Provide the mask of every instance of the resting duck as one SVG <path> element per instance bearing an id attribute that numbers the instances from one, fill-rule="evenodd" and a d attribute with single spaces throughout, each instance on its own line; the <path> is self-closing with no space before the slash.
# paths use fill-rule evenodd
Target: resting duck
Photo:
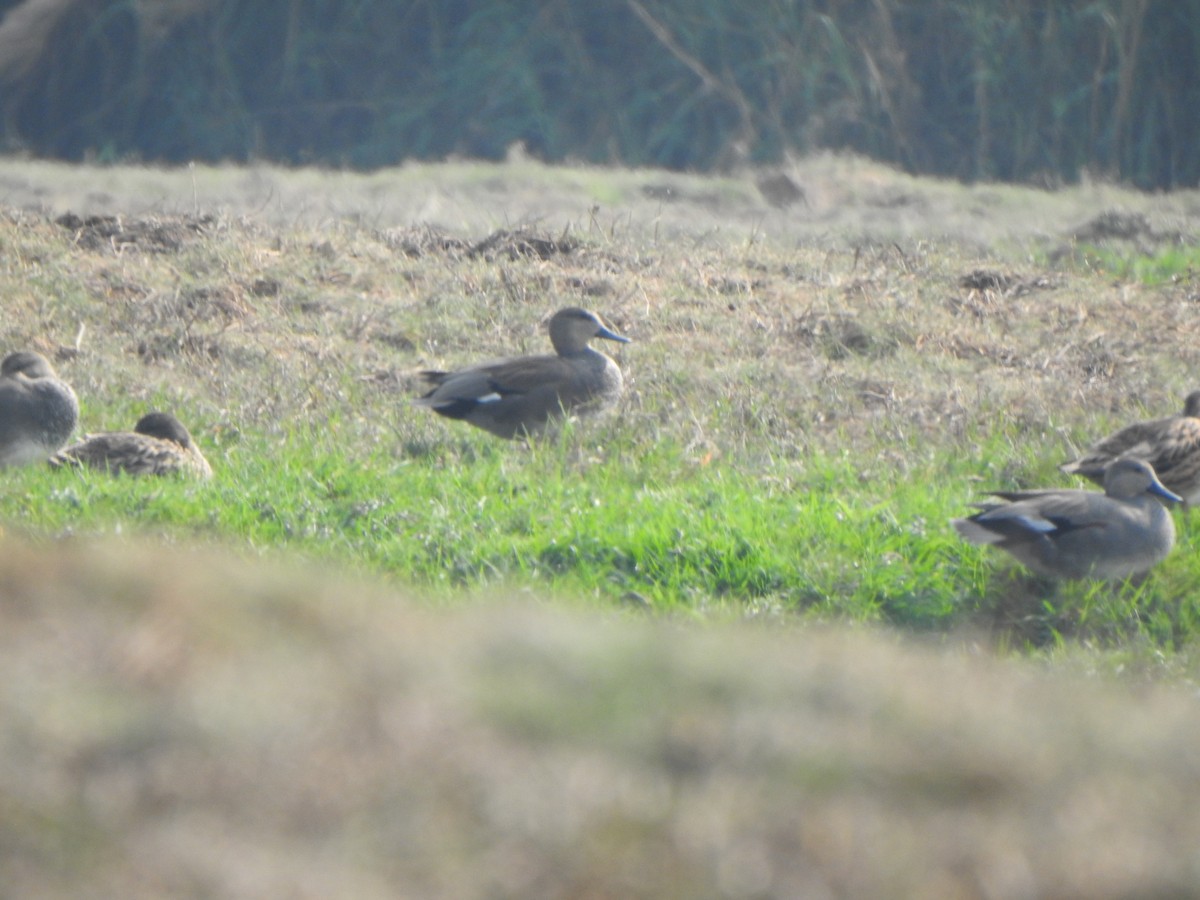
<path id="1" fill-rule="evenodd" d="M 1144 460 L 1150 464 L 1163 485 L 1183 498 L 1185 510 L 1200 499 L 1200 390 L 1187 395 L 1183 414 L 1131 424 L 1097 443 L 1086 455 L 1059 466 L 1065 473 L 1081 475 L 1102 485 L 1106 466 L 1119 457 L 1132 457 Z"/>
<path id="2" fill-rule="evenodd" d="M 142 417 L 137 423 L 133 432 L 109 432 L 86 435 L 82 441 L 60 451 L 49 460 L 53 467 L 80 466 L 132 475 L 166 475 L 180 473 L 199 479 L 209 479 L 212 474 L 211 467 L 186 428 L 176 417 L 168 413 L 152 412 Z"/>
<path id="3" fill-rule="evenodd" d="M 79 413 L 78 401 L 71 387 L 59 378 L 48 361 L 37 352 L 19 351 L 7 355 L 0 364 L 0 467 L 31 464 L 45 460 L 65 444 L 77 425 Z"/>

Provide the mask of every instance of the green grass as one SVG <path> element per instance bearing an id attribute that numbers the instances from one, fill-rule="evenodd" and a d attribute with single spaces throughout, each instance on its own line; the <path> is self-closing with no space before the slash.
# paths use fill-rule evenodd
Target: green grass
<path id="1" fill-rule="evenodd" d="M 1200 246 L 1173 246 L 1150 253 L 1137 252 L 1124 248 L 1088 245 L 1080 248 L 1079 252 L 1087 263 L 1120 279 L 1136 281 L 1148 285 L 1160 285 L 1181 281 L 1192 282 L 1200 268 Z"/>
<path id="2" fill-rule="evenodd" d="M 558 438 L 523 447 L 471 434 L 406 457 L 387 449 L 363 456 L 336 448 L 337 426 L 316 432 L 301 429 L 272 442 L 253 436 L 211 453 L 219 473 L 211 485 L 173 479 L 150 481 L 30 468 L 10 472 L 0 499 L 0 516 L 22 532 L 43 535 L 145 534 L 238 548 L 250 555 L 302 557 L 412 585 L 450 602 L 464 595 L 525 588 L 606 608 L 644 608 L 710 619 L 799 617 L 818 620 L 886 624 L 921 633 L 971 631 L 1014 649 L 1054 646 L 1069 638 L 1112 648 L 1135 638 L 1172 651 L 1192 642 L 1200 609 L 1189 598 L 1200 576 L 1182 551 L 1142 584 L 1055 584 L 1030 577 L 1004 555 L 961 543 L 948 524 L 992 481 L 972 455 L 934 451 L 888 482 L 865 476 L 851 455 L 817 454 L 749 466 L 695 457 L 670 442 L 647 442 L 619 427 L 601 436 L 595 428 L 567 428 Z"/>

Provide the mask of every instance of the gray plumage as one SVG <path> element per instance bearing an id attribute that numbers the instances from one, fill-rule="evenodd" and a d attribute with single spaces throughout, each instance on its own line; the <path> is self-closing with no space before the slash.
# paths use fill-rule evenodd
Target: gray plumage
<path id="1" fill-rule="evenodd" d="M 78 401 L 71 387 L 58 376 L 48 361 L 40 354 L 30 351 L 9 353 L 0 364 L 0 467 L 29 464 L 43 461 L 65 444 L 77 425 L 79 413 Z"/>
<path id="2" fill-rule="evenodd" d="M 53 467 L 84 466 L 113 473 L 125 473 L 131 475 L 169 475 L 178 473 L 200 479 L 208 479 L 213 474 L 210 465 L 186 428 L 177 418 L 168 413 L 151 412 L 138 421 L 133 432 L 109 432 L 86 435 L 83 440 L 55 454 L 49 461 Z"/>
<path id="3" fill-rule="evenodd" d="M 963 539 L 975 544 L 991 544 L 1005 550 L 1033 571 L 1055 578 L 1121 579 L 1145 571 L 1165 557 L 1174 544 L 1175 532 L 1171 515 L 1157 497 L 1178 503 L 1182 498 L 1166 489 L 1146 462 L 1134 459 L 1120 459 L 1110 464 L 1105 473 L 1105 493 L 1077 490 L 994 491 L 992 495 L 1006 501 L 975 504 L 982 511 L 952 523 Z"/>
<path id="4" fill-rule="evenodd" d="M 1182 497 L 1188 507 L 1200 501 L 1200 390 L 1187 395 L 1183 414 L 1132 424 L 1103 439 L 1083 456 L 1060 466 L 1062 471 L 1083 476 L 1099 484 L 1103 483 L 1105 467 L 1119 457 L 1132 457 L 1144 460 L 1150 464 L 1164 486 Z"/>
<path id="5" fill-rule="evenodd" d="M 628 344 L 630 339 L 611 331 L 596 314 L 574 306 L 557 311 L 549 320 L 549 335 L 556 354 L 519 357 L 487 362 L 453 372 L 425 371 L 420 376 L 434 388 L 413 402 L 449 418 L 460 419 L 507 440 L 538 433 L 550 422 L 567 414 L 594 412 L 617 401 L 624 387 L 621 371 L 612 359 L 587 345 L 594 337 Z"/>

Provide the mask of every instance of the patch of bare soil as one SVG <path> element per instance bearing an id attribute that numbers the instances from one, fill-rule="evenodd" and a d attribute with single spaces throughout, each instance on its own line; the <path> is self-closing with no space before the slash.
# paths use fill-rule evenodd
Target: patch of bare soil
<path id="1" fill-rule="evenodd" d="M 806 313 L 798 318 L 794 324 L 794 333 L 798 341 L 815 348 L 831 360 L 840 360 L 850 356 L 861 356 L 875 358 L 892 355 L 903 337 L 894 331 L 885 332 L 876 329 L 851 313 L 820 314 Z"/>
<path id="2" fill-rule="evenodd" d="M 1049 257 L 1056 262 L 1074 256 L 1079 245 L 1118 248 L 1126 252 L 1152 256 L 1165 249 L 1195 242 L 1195 230 L 1157 221 L 1144 212 L 1121 209 L 1107 209 L 1091 216 L 1082 224 L 1068 230 L 1063 243 L 1051 250 Z"/>
<path id="3" fill-rule="evenodd" d="M 571 254 L 579 248 L 581 242 L 566 235 L 555 237 L 540 233 L 531 228 L 496 230 L 477 242 L 453 235 L 445 229 L 426 223 L 419 225 L 380 232 L 379 237 L 386 245 L 410 258 L 420 258 L 431 254 L 455 258 L 478 258 L 490 261 L 500 259 L 515 260 L 529 258 L 546 260 L 558 256 Z"/>
<path id="4" fill-rule="evenodd" d="M 1091 219 L 1072 233 L 1071 237 L 1076 241 L 1084 241 L 1097 243 L 1114 239 L 1136 242 L 1151 241 L 1157 240 L 1159 236 L 1152 227 L 1149 220 L 1144 214 L 1127 212 L 1118 210 L 1108 210 Z"/>
<path id="5" fill-rule="evenodd" d="M 579 241 L 566 235 L 556 238 L 547 236 L 528 229 L 519 230 L 501 230 L 494 232 L 469 248 L 466 255 L 491 260 L 506 258 L 512 260 L 528 257 L 545 260 L 560 255 L 569 255 L 579 247 Z"/>
<path id="6" fill-rule="evenodd" d="M 1038 290 L 1049 289 L 1058 285 L 1058 280 L 1046 274 L 1027 276 L 1002 271 L 987 269 L 975 269 L 961 276 L 958 281 L 959 286 L 972 292 L 991 293 L 1014 296 Z"/>
<path id="7" fill-rule="evenodd" d="M 447 230 L 428 224 L 421 224 L 400 228 L 386 230 L 379 233 L 380 240 L 387 246 L 411 258 L 418 258 L 431 254 L 436 254 L 449 256 L 464 255 L 470 250 L 472 245 L 469 241 L 451 235 Z"/>
<path id="8" fill-rule="evenodd" d="M 804 188 L 785 172 L 774 172 L 762 174 L 756 181 L 756 186 L 763 197 L 771 206 L 780 209 L 785 209 L 798 204 L 807 205 L 807 196 Z"/>
<path id="9" fill-rule="evenodd" d="M 110 215 L 91 215 L 83 217 L 70 212 L 55 218 L 56 224 L 72 232 L 77 245 L 87 250 L 121 252 L 132 249 L 148 252 L 170 253 L 179 251 L 184 245 L 209 231 L 216 225 L 217 219 L 212 215 L 203 215 L 174 217 L 128 218 Z"/>

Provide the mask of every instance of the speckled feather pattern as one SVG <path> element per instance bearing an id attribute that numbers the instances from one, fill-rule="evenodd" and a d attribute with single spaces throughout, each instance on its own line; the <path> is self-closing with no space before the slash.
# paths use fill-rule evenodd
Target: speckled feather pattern
<path id="1" fill-rule="evenodd" d="M 199 479 L 208 479 L 213 474 L 210 465 L 185 427 L 169 414 L 155 413 L 144 417 L 132 432 L 109 432 L 87 435 L 79 442 L 62 450 L 50 459 L 50 465 L 57 467 L 79 466 L 136 476 L 156 476 L 180 474 Z"/>
<path id="2" fill-rule="evenodd" d="M 1144 460 L 1152 466 L 1163 485 L 1183 498 L 1190 507 L 1200 500 L 1200 391 L 1188 394 L 1183 414 L 1132 424 L 1103 439 L 1081 458 L 1062 464 L 1062 471 L 1083 476 L 1099 484 L 1103 483 L 1105 467 L 1119 457 L 1131 457 Z"/>

